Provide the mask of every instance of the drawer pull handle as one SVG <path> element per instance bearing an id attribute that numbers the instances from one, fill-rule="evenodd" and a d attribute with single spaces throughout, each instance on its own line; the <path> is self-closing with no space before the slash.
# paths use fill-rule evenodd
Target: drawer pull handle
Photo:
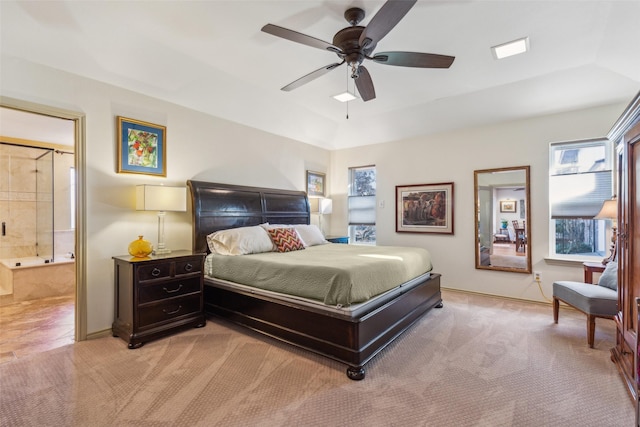
<path id="1" fill-rule="evenodd" d="M 154 268 L 151 273 L 152 276 L 157 277 L 160 275 L 161 271 L 160 269 L 156 268 Z"/>
<path id="2" fill-rule="evenodd" d="M 184 285 L 180 284 L 179 285 L 176 289 L 170 290 L 165 287 L 163 287 L 163 290 L 167 293 L 175 293 L 181 290 L 183 286 Z"/>
<path id="3" fill-rule="evenodd" d="M 168 315 L 171 315 L 177 313 L 181 310 L 182 306 L 180 304 L 176 310 L 172 311 L 167 311 L 167 309 L 163 309 L 163 312 Z"/>
<path id="4" fill-rule="evenodd" d="M 185 265 L 185 270 L 189 272 L 189 271 L 193 270 L 193 265 L 189 263 Z"/>

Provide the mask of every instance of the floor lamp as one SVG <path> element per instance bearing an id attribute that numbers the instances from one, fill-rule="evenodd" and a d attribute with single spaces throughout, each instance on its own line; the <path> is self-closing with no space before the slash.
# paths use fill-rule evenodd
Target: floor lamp
<path id="1" fill-rule="evenodd" d="M 172 251 L 166 247 L 165 240 L 164 222 L 166 211 L 171 211 L 186 212 L 186 187 L 176 187 L 149 185 L 140 185 L 136 187 L 136 210 L 154 211 L 158 211 L 158 243 L 153 253 L 157 255 L 162 254 L 167 254 Z"/>
<path id="2" fill-rule="evenodd" d="M 319 200 L 318 206 L 319 220 L 319 227 L 321 231 L 324 234 L 322 227 L 322 219 L 323 215 L 328 215 L 332 213 L 332 199 L 324 198 Z"/>

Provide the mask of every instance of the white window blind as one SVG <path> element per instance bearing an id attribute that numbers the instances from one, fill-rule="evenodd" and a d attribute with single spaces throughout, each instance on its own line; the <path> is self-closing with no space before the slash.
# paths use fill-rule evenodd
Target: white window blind
<path id="1" fill-rule="evenodd" d="M 349 240 L 350 244 L 359 244 L 376 245 L 376 170 L 374 165 L 369 166 L 355 167 L 349 168 L 349 179 L 347 207 L 348 207 L 348 225 Z"/>
<path id="2" fill-rule="evenodd" d="M 612 197 L 612 178 L 610 144 L 609 140 L 591 140 L 587 141 L 551 144 L 549 192 L 551 219 L 591 219 L 598 213 L 602 205 L 603 201 Z"/>
<path id="3" fill-rule="evenodd" d="M 350 196 L 348 199 L 349 225 L 375 225 L 376 219 L 376 196 Z"/>

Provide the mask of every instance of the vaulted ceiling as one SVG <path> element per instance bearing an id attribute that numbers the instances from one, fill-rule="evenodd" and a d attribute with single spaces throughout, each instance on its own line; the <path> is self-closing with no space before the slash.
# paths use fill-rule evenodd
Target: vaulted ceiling
<path id="1" fill-rule="evenodd" d="M 42 64 L 175 103 L 279 135 L 330 149 L 336 149 L 395 140 L 456 129 L 631 100 L 640 87 L 640 1 L 487 1 L 481 0 L 419 1 L 377 46 L 376 51 L 415 51 L 456 56 L 450 69 L 405 68 L 366 62 L 378 96 L 367 103 L 359 99 L 345 104 L 330 97 L 353 87 L 346 65 L 288 93 L 279 89 L 313 70 L 338 61 L 333 53 L 288 41 L 259 31 L 268 22 L 330 42 L 336 32 L 348 25 L 342 14 L 351 6 L 361 7 L 367 13 L 360 25 L 366 26 L 385 1 L 268 1 L 83 1 L 20 2 L 3 0 L 0 4 L 0 34 L 3 59 L 16 58 Z M 529 53 L 495 61 L 489 47 L 523 37 L 530 37 Z"/>

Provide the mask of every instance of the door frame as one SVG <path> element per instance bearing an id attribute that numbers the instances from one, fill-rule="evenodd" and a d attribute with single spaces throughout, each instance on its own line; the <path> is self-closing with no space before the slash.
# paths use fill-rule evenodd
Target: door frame
<path id="1" fill-rule="evenodd" d="M 7 108 L 44 115 L 56 118 L 71 120 L 74 122 L 74 164 L 76 176 L 76 189 L 75 193 L 76 217 L 75 242 L 75 320 L 74 337 L 75 341 L 82 341 L 87 339 L 87 307 L 86 232 L 86 126 L 86 117 L 83 113 L 2 96 L 0 96 L 0 106 Z"/>

